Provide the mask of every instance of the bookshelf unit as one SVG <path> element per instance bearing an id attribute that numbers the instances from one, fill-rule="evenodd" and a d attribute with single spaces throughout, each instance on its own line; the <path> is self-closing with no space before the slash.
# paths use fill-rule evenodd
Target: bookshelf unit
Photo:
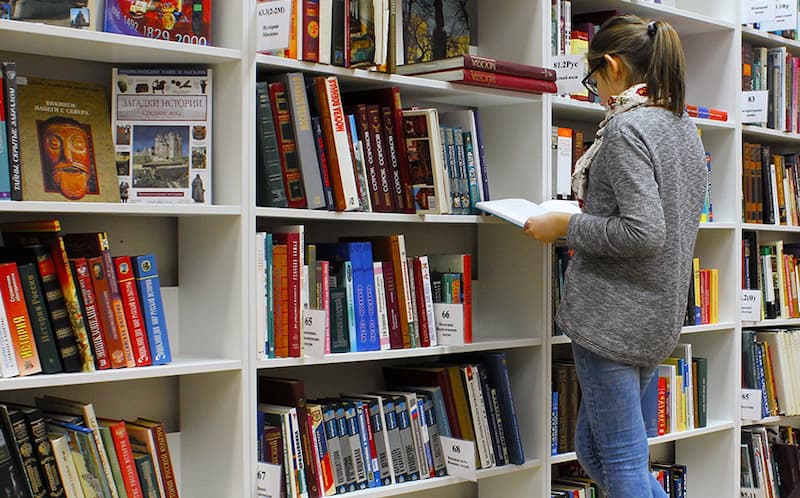
<path id="1" fill-rule="evenodd" d="M 162 41 L 0 20 L 0 59 L 17 61 L 19 74 L 108 83 L 115 64 L 200 64 L 214 67 L 213 206 L 82 204 L 29 202 L 0 204 L 0 221 L 59 218 L 65 231 L 106 230 L 115 254 L 156 253 L 163 285 L 174 361 L 171 365 L 83 374 L 41 375 L 0 381 L 0 399 L 28 402 L 43 392 L 93 402 L 98 414 L 110 417 L 147 417 L 165 420 L 182 496 L 194 498 L 256 498 L 256 386 L 258 373 L 303 379 L 310 397 L 381 388 L 380 367 L 474 351 L 505 350 L 527 462 L 479 471 L 477 485 L 451 476 L 351 493 L 352 497 L 410 496 L 416 498 L 548 497 L 553 464 L 575 460 L 574 453 L 550 456 L 551 361 L 568 353 L 569 340 L 552 335 L 550 248 L 525 237 L 517 229 L 485 217 L 333 212 L 255 207 L 255 83 L 258 76 L 294 71 L 337 76 L 344 91 L 399 86 L 404 104 L 445 108 L 477 107 L 481 110 L 492 198 L 525 197 L 537 202 L 551 197 L 551 125 L 570 126 L 592 137 L 603 114 L 602 107 L 554 96 L 540 96 L 289 60 L 255 53 L 254 0 L 233 0 L 215 5 L 211 48 Z M 340 235 L 405 234 L 409 255 L 443 252 L 471 252 L 477 261 L 473 345 L 333 355 L 323 358 L 255 360 L 255 231 L 268 225 L 305 224 L 307 241 L 333 240 Z M 799 44 L 738 27 L 738 2 L 731 0 L 677 0 L 676 8 L 631 0 L 573 0 L 573 13 L 613 8 L 671 22 L 681 34 L 688 64 L 688 102 L 728 110 L 729 122 L 696 119 L 712 157 L 714 222 L 702 224 L 695 253 L 706 266 L 720 268 L 720 323 L 685 328 L 680 341 L 692 343 L 694 355 L 709 358 L 709 427 L 650 439 L 654 456 L 689 466 L 689 498 L 739 495 L 739 428 L 750 421 L 739 421 L 742 326 L 738 313 L 742 230 L 757 230 L 762 237 L 800 241 L 800 228 L 742 224 L 740 211 L 742 140 L 797 146 L 800 136 L 741 125 L 738 121 L 741 40 L 788 47 L 800 54 Z M 487 0 L 479 2 L 479 54 L 543 66 L 550 63 L 550 2 L 546 0 L 506 0 L 501 8 Z M 800 325 L 800 320 L 769 320 L 754 326 Z M 767 420 L 797 424 L 797 417 Z"/>

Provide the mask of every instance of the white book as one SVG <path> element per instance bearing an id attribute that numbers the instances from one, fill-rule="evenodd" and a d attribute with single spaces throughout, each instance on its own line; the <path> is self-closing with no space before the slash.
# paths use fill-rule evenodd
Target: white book
<path id="1" fill-rule="evenodd" d="M 581 212 L 579 207 L 577 201 L 559 200 L 552 200 L 544 201 L 540 205 L 525 199 L 515 198 L 502 199 L 480 202 L 476 204 L 476 208 L 487 213 L 492 214 L 516 226 L 523 228 L 529 217 L 538 216 L 553 212 L 557 212 L 573 214 L 577 214 Z"/>
<path id="2" fill-rule="evenodd" d="M 351 154 L 350 140 L 347 131 L 347 119 L 344 113 L 338 81 L 334 75 L 325 78 L 325 85 L 326 97 L 329 109 L 335 150 L 345 203 L 345 211 L 357 210 L 361 209 L 356 183 L 354 167 L 354 160 Z"/>
<path id="3" fill-rule="evenodd" d="M 80 482 L 79 476 L 70 450 L 68 441 L 64 435 L 49 433 L 48 437 L 50 441 L 58 470 L 60 475 L 66 498 L 85 498 Z"/>
<path id="4" fill-rule="evenodd" d="M 388 313 L 385 296 L 385 286 L 383 272 L 383 262 L 377 261 L 373 263 L 373 269 L 375 288 L 376 303 L 378 322 L 380 337 L 380 346 L 381 350 L 387 350 L 391 349 L 390 340 L 390 333 L 388 319 Z"/>
<path id="5" fill-rule="evenodd" d="M 494 466 L 494 458 L 490 435 L 488 431 L 488 424 L 486 420 L 485 407 L 482 402 L 480 387 L 477 372 L 472 365 L 467 365 L 460 368 L 462 375 L 468 398 L 470 411 L 473 423 L 476 441 L 476 446 L 479 458 L 480 468 L 484 469 Z"/>
<path id="6" fill-rule="evenodd" d="M 792 377 L 792 386 L 795 414 L 800 414 L 800 335 L 795 331 L 787 331 L 785 334 L 791 347 L 790 355 L 790 362 Z"/>
<path id="7" fill-rule="evenodd" d="M 331 60 L 332 28 L 332 0 L 319 0 L 319 63 L 324 64 L 330 64 Z"/>
<path id="8" fill-rule="evenodd" d="M 413 314 L 411 293 L 410 274 L 407 261 L 405 240 L 403 234 L 397 234 L 399 256 L 400 256 L 402 279 L 405 290 L 405 296 L 407 315 L 405 318 L 408 322 L 409 326 L 409 332 L 411 343 L 411 347 L 419 347 L 419 333 L 418 329 L 415 325 Z"/>
<path id="9" fill-rule="evenodd" d="M 422 284 L 423 288 L 425 313 L 427 317 L 429 332 L 430 347 L 438 346 L 438 342 L 435 323 L 435 319 L 431 281 L 429 260 L 427 256 L 419 256 L 422 276 Z"/>
<path id="10" fill-rule="evenodd" d="M 0 296 L 0 374 L 3 378 L 19 376 L 19 367 L 16 358 L 11 332 L 10 326 L 8 321 L 2 296 Z"/>
<path id="11" fill-rule="evenodd" d="M 267 358 L 268 354 L 266 350 L 267 324 L 266 301 L 268 297 L 266 293 L 266 269 L 265 250 L 266 232 L 256 232 L 256 270 L 255 285 L 256 307 L 256 352 L 257 360 L 261 360 Z"/>

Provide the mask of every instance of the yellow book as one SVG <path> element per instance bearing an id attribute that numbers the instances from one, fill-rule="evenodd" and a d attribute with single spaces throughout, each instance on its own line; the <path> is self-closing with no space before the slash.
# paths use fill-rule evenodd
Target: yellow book
<path id="1" fill-rule="evenodd" d="M 765 382 L 767 390 L 767 398 L 769 411 L 769 415 L 772 416 L 779 414 L 778 399 L 774 388 L 772 367 L 770 359 L 769 344 L 765 341 L 760 343 L 762 347 L 762 360 L 765 377 Z"/>
<path id="2" fill-rule="evenodd" d="M 710 323 L 718 323 L 719 319 L 718 317 L 719 307 L 719 270 L 715 268 L 716 269 L 710 269 Z"/>
<path id="3" fill-rule="evenodd" d="M 693 275 L 694 295 L 695 313 L 697 317 L 701 306 L 701 294 L 700 271 L 700 257 L 696 257 L 692 259 L 693 269 Z"/>

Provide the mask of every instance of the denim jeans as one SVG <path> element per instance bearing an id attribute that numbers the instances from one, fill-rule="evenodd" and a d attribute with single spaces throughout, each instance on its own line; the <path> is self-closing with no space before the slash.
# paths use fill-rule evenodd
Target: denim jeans
<path id="1" fill-rule="evenodd" d="M 593 353 L 573 342 L 572 347 L 577 374 L 582 391 L 575 438 L 575 446 L 578 460 L 588 476 L 604 489 L 609 498 L 666 498 L 667 494 L 649 471 L 649 450 L 646 432 L 642 415 L 641 398 L 656 369 L 652 367 L 640 367 L 618 363 Z"/>

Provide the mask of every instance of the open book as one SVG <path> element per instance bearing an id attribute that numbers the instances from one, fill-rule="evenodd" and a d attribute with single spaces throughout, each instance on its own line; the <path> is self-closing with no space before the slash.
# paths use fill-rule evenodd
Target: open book
<path id="1" fill-rule="evenodd" d="M 474 206 L 478 209 L 494 215 L 516 226 L 522 228 L 529 217 L 542 215 L 551 212 L 558 212 L 575 214 L 582 212 L 579 207 L 577 201 L 559 200 L 549 200 L 539 204 L 534 203 L 525 199 L 514 198 L 496 200 L 479 202 Z"/>

